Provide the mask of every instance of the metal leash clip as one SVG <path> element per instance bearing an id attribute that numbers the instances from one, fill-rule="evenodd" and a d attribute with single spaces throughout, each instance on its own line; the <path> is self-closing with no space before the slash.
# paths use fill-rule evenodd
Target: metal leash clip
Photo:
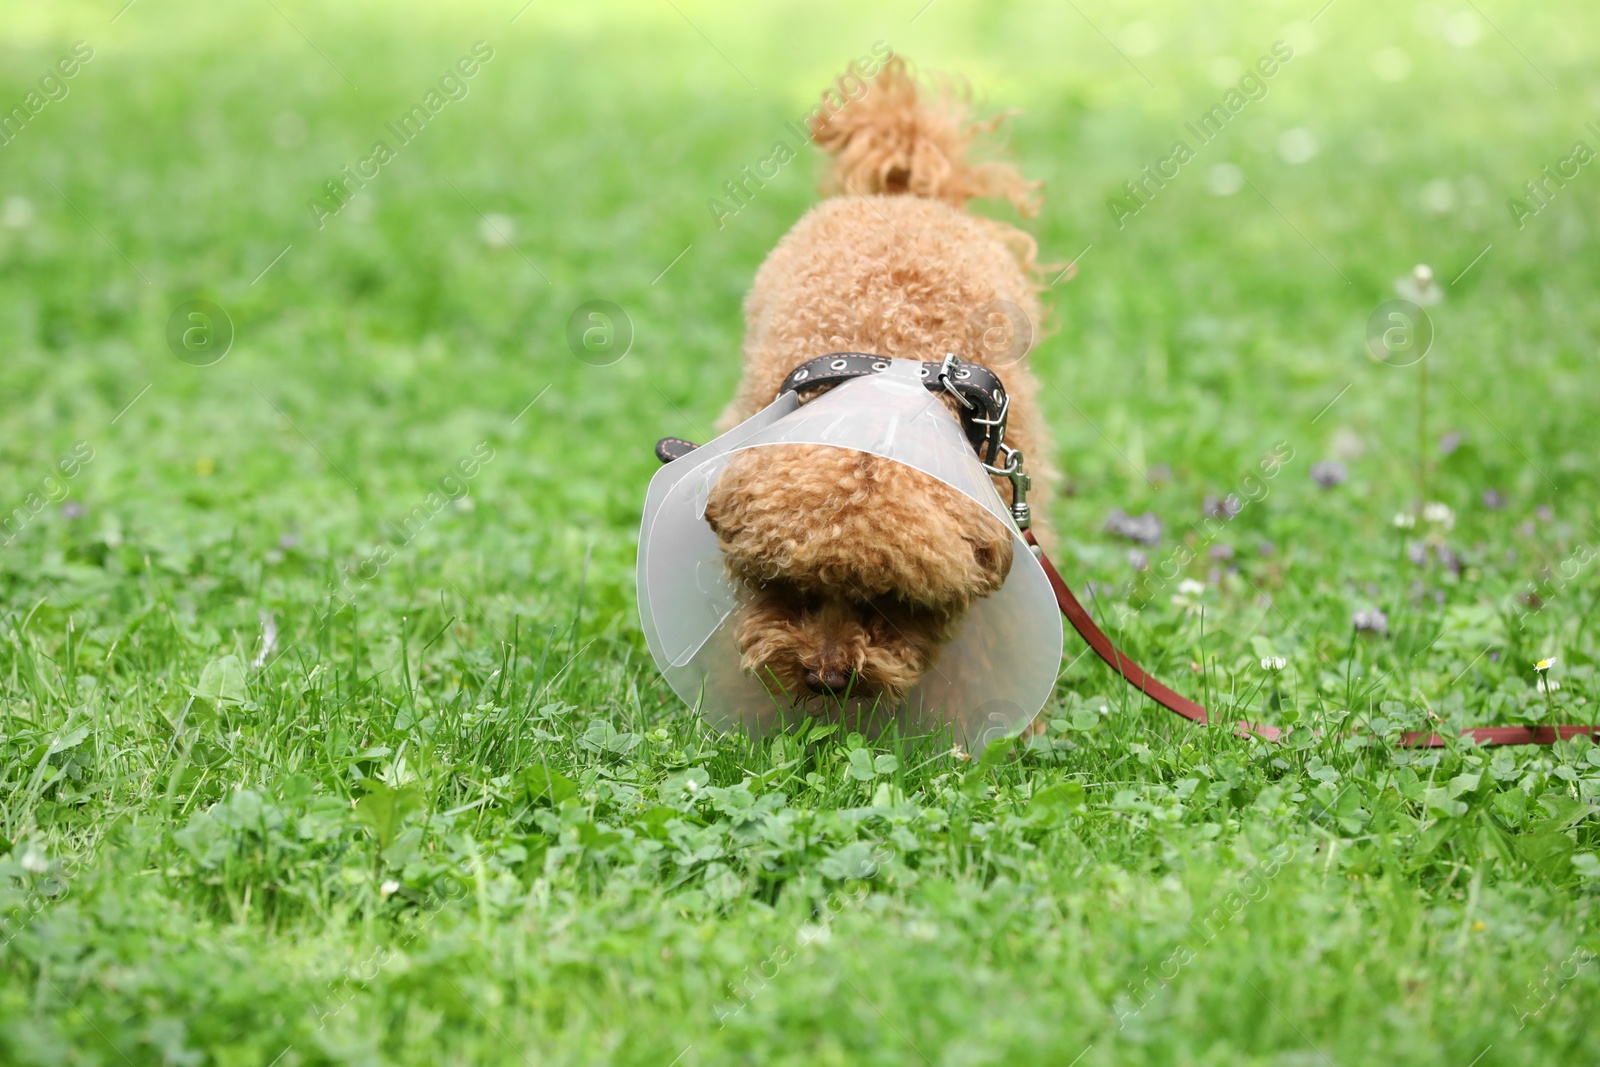
<path id="1" fill-rule="evenodd" d="M 1031 488 L 1031 478 L 1023 469 L 1023 453 L 1000 442 L 999 448 L 1004 454 L 1007 464 L 1002 468 L 983 462 L 984 469 L 992 475 L 1007 478 L 1011 483 L 1013 498 L 1010 511 L 1019 531 L 1028 531 L 1031 526 L 1031 509 L 1026 500 L 1026 494 Z"/>

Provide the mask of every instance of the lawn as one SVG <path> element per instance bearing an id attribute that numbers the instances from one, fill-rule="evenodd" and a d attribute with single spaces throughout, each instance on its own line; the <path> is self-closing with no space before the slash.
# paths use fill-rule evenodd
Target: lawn
<path id="1" fill-rule="evenodd" d="M 1401 748 L 1405 729 L 1595 720 L 1600 234 L 1600 12 L 1585 4 L 1425 3 L 1079 4 L 609 3 L 58 0 L 0 14 L 0 430 L 0 1062 L 24 1064 L 1329 1064 L 1529 1065 L 1597 1062 L 1600 747 Z M 633 549 L 657 436 L 704 438 L 737 379 L 741 299 L 765 253 L 815 199 L 816 158 L 807 150 L 730 212 L 707 203 L 772 154 L 835 73 L 881 41 L 925 67 L 965 73 L 987 109 L 1017 108 L 1008 149 L 1048 197 L 1029 229 L 1059 271 L 1035 363 L 1057 447 L 1056 561 L 1127 650 L 1215 715 L 1293 728 L 1281 745 L 1189 724 L 1138 699 L 1070 636 L 1042 736 L 982 753 L 819 730 L 760 741 L 712 733 L 664 687 L 644 647 L 634 606 Z M 1430 349 L 1368 347 L 1416 263 L 1431 265 Z M 610 347 L 569 342 L 575 311 L 595 299 L 614 303 Z"/>

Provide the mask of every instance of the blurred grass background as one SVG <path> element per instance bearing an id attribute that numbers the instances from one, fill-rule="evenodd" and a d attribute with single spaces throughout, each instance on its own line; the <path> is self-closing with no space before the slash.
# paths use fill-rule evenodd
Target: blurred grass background
<path id="1" fill-rule="evenodd" d="M 1424 1063 L 1591 1061 L 1592 967 L 1519 1037 L 1513 1003 L 1591 935 L 1591 785 L 1583 754 L 1519 753 L 1501 776 L 1473 752 L 1414 767 L 1329 745 L 1316 764 L 1211 733 L 1202 742 L 1136 707 L 1088 660 L 1068 669 L 1051 717 L 1099 710 L 970 798 L 944 763 L 895 780 L 950 863 L 884 879 L 816 967 L 720 1030 L 712 1006 L 792 932 L 766 909 L 848 879 L 817 873 L 821 848 L 845 848 L 855 822 L 782 853 L 783 877 L 746 856 L 754 898 L 688 859 L 682 884 L 640 856 L 606 859 L 600 824 L 633 825 L 635 799 L 593 784 L 616 760 L 573 741 L 602 719 L 648 741 L 622 767 L 648 793 L 692 764 L 719 788 L 809 758 L 783 789 L 819 825 L 869 801 L 828 754 L 712 749 L 662 693 L 636 636 L 631 570 L 640 502 L 661 434 L 703 438 L 736 381 L 741 299 L 761 258 L 815 199 L 816 159 L 804 154 L 720 229 L 705 202 L 771 146 L 849 60 L 883 40 L 922 68 L 966 75 L 985 108 L 1020 110 L 1005 139 L 1025 175 L 1047 181 L 1044 213 L 1024 223 L 1047 259 L 1081 268 L 1049 293 L 1049 334 L 1034 356 L 1068 489 L 1055 504 L 1069 578 L 1149 609 L 1116 618 L 1135 654 L 1225 699 L 1228 711 L 1285 722 L 1339 712 L 1525 722 L 1547 712 L 1528 664 L 1560 651 L 1564 718 L 1589 720 L 1593 571 L 1564 572 L 1595 533 L 1596 174 L 1591 163 L 1519 230 L 1506 203 L 1581 140 L 1600 148 L 1599 12 L 1581 4 L 963 4 L 455 3 L 105 2 L 15 4 L 0 14 L 0 108 L 16 106 L 78 39 L 95 55 L 0 153 L 0 507 L 17 508 L 79 440 L 95 457 L 1 554 L 9 894 L 3 1029 L 18 1059 L 159 1062 L 285 1062 L 534 1059 L 727 1061 L 998 1062 L 1010 1056 L 1138 1062 L 1358 1062 L 1383 1052 Z M 219 875 L 187 822 L 249 789 L 304 821 L 310 799 L 385 796 L 369 782 L 422 791 L 411 825 L 454 866 L 418 874 L 348 812 L 313 875 L 266 858 Z M 1206 893 L 1285 840 L 1300 858 L 1280 892 L 1309 901 L 1298 925 L 1255 913 L 1145 1017 L 1167 1025 L 1128 1036 L 1116 1008 Z M 1167 529 L 1152 562 L 1197 535 L 1203 500 L 1231 492 L 1278 441 L 1297 458 L 1189 575 L 1207 585 L 1205 629 L 1129 564 L 1130 545 L 1102 532 L 1108 511 L 1156 511 Z M 1428 497 L 1454 508 L 1454 529 L 1397 534 L 1389 523 L 1418 497 L 1418 369 L 1375 364 L 1363 347 L 1368 318 L 1419 261 L 1439 277 L 1427 415 Z M 480 39 L 495 56 L 350 205 L 319 229 L 307 204 Z M 1120 227 L 1106 204 L 1177 139 L 1280 39 L 1295 56 L 1150 204 Z M 406 920 L 389 875 L 427 901 L 458 878 L 475 900 L 431 911 L 415 962 L 361 987 L 333 1030 L 316 1028 L 335 974 Z M 470 488 L 348 610 L 326 594 L 478 442 L 496 451 Z M 590 823 L 535 828 L 511 800 L 532 753 L 582 784 Z M 237 336 L 225 360 L 196 369 L 167 350 L 168 317 L 193 297 L 225 307 Z M 636 331 L 630 354 L 604 368 L 575 359 L 564 337 L 574 307 L 614 300 Z M 242 705 L 193 698 L 206 665 L 259 652 L 265 611 L 283 635 Z M 1089 788 L 1091 804 L 1048 843 L 1022 821 L 1029 798 L 1062 780 Z M 1307 797 L 1333 768 L 1372 789 L 1361 820 Z M 42 913 L 35 858 L 94 872 Z M 428 708 L 469 716 L 525 705 L 529 715 L 418 730 Z M 1251 1027 L 1233 1016 L 1250 975 L 1293 1022 L 1253 1000 Z M 1388 638 L 1353 640 L 1352 611 L 1385 609 Z M 958 997 L 972 944 L 987 944 L 981 993 Z M 1306 473 L 1326 458 L 1346 464 L 1348 481 L 1324 491 Z M 1187 779 L 1211 783 L 1181 816 L 1160 815 Z M 1296 681 L 1264 686 L 1256 662 L 1286 655 Z M 587 824 L 575 858 L 542 867 L 542 833 L 557 850 Z M 1420 793 L 1475 773 L 1484 781 L 1435 804 Z M 1460 945 L 1475 916 L 1496 923 L 1492 944 Z M 550 699 L 558 709 L 543 740 L 530 715 Z M 1549 607 L 1516 625 L 1531 588 Z M 239 856 L 271 841 L 242 829 Z"/>

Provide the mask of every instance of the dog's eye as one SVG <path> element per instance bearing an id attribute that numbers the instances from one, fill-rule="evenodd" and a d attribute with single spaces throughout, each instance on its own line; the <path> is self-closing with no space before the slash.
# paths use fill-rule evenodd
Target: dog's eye
<path id="1" fill-rule="evenodd" d="M 795 610 L 806 612 L 815 612 L 821 608 L 821 598 L 816 594 L 800 588 L 790 581 L 779 579 L 769 579 L 761 583 L 762 590 L 770 596 L 781 599 Z"/>
<path id="2" fill-rule="evenodd" d="M 891 620 L 907 620 L 915 617 L 920 611 L 917 607 L 893 596 L 881 596 L 870 599 L 861 606 L 862 614 L 869 619 L 880 618 Z"/>

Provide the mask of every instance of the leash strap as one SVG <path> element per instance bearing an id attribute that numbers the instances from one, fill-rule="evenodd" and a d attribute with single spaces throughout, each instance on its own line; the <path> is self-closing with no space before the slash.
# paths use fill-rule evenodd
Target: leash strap
<path id="1" fill-rule="evenodd" d="M 1098 626 L 1076 598 L 1046 554 L 1039 550 L 1037 557 L 1049 581 L 1062 614 L 1097 655 L 1132 686 L 1164 707 L 1197 724 L 1208 725 L 1209 718 L 1205 707 L 1177 693 L 1151 676 L 1121 652 Z M 1032 531 L 1028 530 L 1022 533 L 1029 546 L 1039 547 Z"/>
<path id="2" fill-rule="evenodd" d="M 1037 557 L 1051 585 L 1062 614 L 1095 653 L 1130 685 L 1166 709 L 1200 725 L 1208 725 L 1209 717 L 1205 707 L 1177 693 L 1151 676 L 1119 650 L 1078 601 L 1048 557 L 1040 550 Z M 1549 744 L 1579 735 L 1594 736 L 1600 728 L 1587 725 L 1472 727 L 1462 729 L 1460 735 L 1485 746 L 1539 744 Z M 1233 725 L 1237 736 L 1258 736 L 1270 742 L 1281 741 L 1284 733 L 1279 727 L 1240 721 Z M 1401 735 L 1400 744 L 1405 747 L 1445 747 L 1448 741 L 1441 734 L 1423 731 L 1409 731 Z M 1023 531 L 1024 540 L 1037 549 L 1037 543 L 1031 530 Z"/>

